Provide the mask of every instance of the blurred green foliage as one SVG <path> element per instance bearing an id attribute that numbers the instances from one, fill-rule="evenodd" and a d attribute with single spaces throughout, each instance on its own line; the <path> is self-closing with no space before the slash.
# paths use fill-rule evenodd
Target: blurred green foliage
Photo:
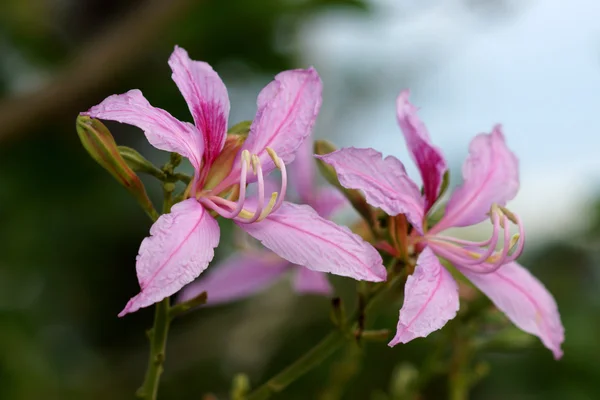
<path id="1" fill-rule="evenodd" d="M 150 222 L 126 191 L 88 157 L 78 140 L 74 126 L 76 114 L 110 94 L 140 87 L 151 101 L 179 117 L 188 119 L 186 107 L 169 76 L 166 60 L 174 44 L 184 46 L 193 57 L 216 65 L 243 65 L 224 69 L 224 79 L 241 81 L 299 66 L 297 34 L 303 22 L 325 9 L 348 8 L 364 13 L 368 8 L 359 0 L 251 0 L 195 1 L 153 41 L 131 67 L 90 96 L 93 101 L 67 106 L 56 116 L 5 140 L 0 129 L 0 286 L 0 399 L 129 399 L 141 381 L 147 356 L 144 330 L 151 325 L 152 310 L 143 310 L 120 320 L 116 315 L 138 289 L 134 264 L 140 240 L 147 234 Z M 175 322 L 168 345 L 168 358 L 160 394 L 163 399 L 200 398 L 209 391 L 226 398 L 233 376 L 245 372 L 255 386 L 305 352 L 330 329 L 327 298 L 295 297 L 284 283 L 248 302 L 198 311 Z M 507 352 L 489 350 L 478 354 L 478 359 L 489 363 L 492 372 L 475 387 L 473 399 L 600 399 L 600 340 L 600 300 L 598 267 L 600 260 L 600 201 L 587 231 L 527 251 L 524 261 L 557 297 L 566 330 L 565 358 L 557 363 L 539 343 Z M 22 81 L 36 90 L 32 80 L 50 78 L 94 36 L 102 33 L 119 17 L 145 4 L 141 1 L 91 0 L 76 1 L 6 0 L 0 6 L 0 94 L 9 102 Z M 335 357 L 294 384 L 279 398 L 304 400 L 308 398 L 393 400 L 404 399 L 433 350 L 444 340 L 438 332 L 427 339 L 391 349 L 379 342 L 340 351 Z M 167 155 L 148 148 L 138 130 L 116 124 L 108 124 L 119 144 L 133 146 L 156 163 L 167 162 Z M 446 396 L 446 382 L 442 373 L 428 378 L 424 398 L 437 400 Z M 369 325 L 390 328 L 396 327 L 398 304 Z M 334 283 L 348 303 L 353 303 L 352 282 L 334 278 Z M 159 183 L 146 179 L 149 194 L 156 202 L 160 197 Z M 220 249 L 220 257 L 232 250 L 226 245 Z"/>

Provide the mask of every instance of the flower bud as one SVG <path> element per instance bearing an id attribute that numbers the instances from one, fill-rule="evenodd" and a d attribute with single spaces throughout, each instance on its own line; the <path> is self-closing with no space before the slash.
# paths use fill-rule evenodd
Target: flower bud
<path id="1" fill-rule="evenodd" d="M 228 134 L 223 149 L 212 165 L 208 174 L 204 189 L 212 189 L 226 177 L 230 172 L 233 166 L 233 164 L 245 140 L 245 136 L 234 134 Z"/>
<path id="2" fill-rule="evenodd" d="M 119 149 L 114 140 L 109 130 L 98 120 L 90 118 L 86 116 L 78 116 L 76 123 L 76 128 L 80 139 L 84 147 L 93 159 L 97 162 L 105 169 L 136 198 L 138 202 L 150 217 L 154 220 L 158 218 L 158 215 L 146 193 L 144 186 L 139 178 L 121 155 Z"/>
<path id="3" fill-rule="evenodd" d="M 320 171 L 324 178 L 331 184 L 340 190 L 350 202 L 355 209 L 364 219 L 370 223 L 374 223 L 375 219 L 372 208 L 367 203 L 363 195 L 357 190 L 344 188 L 339 181 L 335 168 L 319 159 L 317 159 L 317 164 Z M 335 146 L 329 142 L 324 140 L 316 140 L 314 146 L 314 150 L 315 154 L 320 155 L 328 154 L 336 150 Z"/>

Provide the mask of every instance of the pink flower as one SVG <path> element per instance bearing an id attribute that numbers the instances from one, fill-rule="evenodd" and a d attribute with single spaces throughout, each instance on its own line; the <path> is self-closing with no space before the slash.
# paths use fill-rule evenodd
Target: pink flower
<path id="1" fill-rule="evenodd" d="M 443 326 L 456 315 L 459 307 L 458 287 L 452 276 L 442 265 L 436 256 L 446 259 L 493 301 L 498 308 L 519 328 L 538 337 L 557 359 L 562 356 L 561 344 L 564 339 L 564 332 L 555 300 L 540 282 L 515 261 L 522 251 L 524 243 L 524 232 L 520 218 L 504 208 L 505 204 L 515 197 L 519 187 L 518 160 L 507 147 L 500 126 L 496 126 L 490 134 L 478 134 L 470 144 L 470 153 L 463 166 L 463 182 L 450 197 L 441 220 L 431 228 L 426 227 L 426 217 L 439 195 L 443 177 L 447 167 L 440 149 L 431 144 L 428 132 L 417 116 L 416 109 L 408 100 L 409 92 L 404 90 L 397 99 L 397 117 L 412 157 L 419 168 L 423 183 L 423 196 L 417 186 L 407 175 L 402 163 L 391 155 L 382 160 L 381 154 L 372 149 L 345 148 L 319 158 L 336 169 L 341 184 L 347 188 L 363 190 L 369 204 L 382 209 L 390 215 L 404 214 L 414 228 L 409 244 L 421 251 L 413 274 L 408 279 L 396 334 L 389 346 L 407 342 L 417 337 L 424 337 Z M 442 235 L 447 228 L 469 226 L 483 221 L 491 218 L 493 233 L 488 240 L 481 242 L 465 241 Z M 517 225 L 519 234 L 511 238 L 508 228 L 511 222 Z M 503 249 L 495 251 L 501 241 Z"/>
<path id="2" fill-rule="evenodd" d="M 322 82 L 314 69 L 285 71 L 279 74 L 260 93 L 257 100 L 257 113 L 247 138 L 232 160 L 225 144 L 230 105 L 226 88 L 217 74 L 207 63 L 191 60 L 184 49 L 176 47 L 169 60 L 173 79 L 186 100 L 195 124 L 179 121 L 163 110 L 150 105 L 139 90 L 133 90 L 121 95 L 113 95 L 83 114 L 92 117 L 122 122 L 140 127 L 152 145 L 161 150 L 176 152 L 189 159 L 195 171 L 191 197 L 173 206 L 170 213 L 161 216 L 151 228 L 150 235 L 141 243 L 136 266 L 141 292 L 129 301 L 120 316 L 153 304 L 175 293 L 205 270 L 212 259 L 220 238 L 219 227 L 211 212 L 230 219 L 277 254 L 289 261 L 315 270 L 372 281 L 385 281 L 386 272 L 378 252 L 355 234 L 322 218 L 310 206 L 300 206 L 283 201 L 287 184 L 286 164 L 293 161 L 297 150 L 310 133 L 321 105 Z M 281 170 L 281 188 L 265 201 L 265 176 L 276 168 Z M 246 184 L 256 180 L 258 191 L 255 199 L 246 199 Z"/>
<path id="3" fill-rule="evenodd" d="M 256 248 L 248 243 L 244 243 L 244 249 L 228 258 L 205 276 L 187 286 L 182 290 L 178 300 L 182 302 L 193 298 L 205 291 L 209 294 L 207 304 L 212 305 L 227 303 L 253 295 L 267 288 L 283 277 L 290 273 L 293 277 L 293 287 L 296 292 L 303 294 L 309 294 L 330 295 L 333 290 L 324 273 L 309 270 L 289 262 L 270 251 Z M 312 152 L 312 142 L 309 137 L 300 148 L 290 171 L 292 179 L 290 181 L 301 203 L 309 205 L 323 218 L 328 218 L 346 203 L 345 198 L 333 187 L 318 187 L 315 180 L 316 176 L 315 165 Z"/>

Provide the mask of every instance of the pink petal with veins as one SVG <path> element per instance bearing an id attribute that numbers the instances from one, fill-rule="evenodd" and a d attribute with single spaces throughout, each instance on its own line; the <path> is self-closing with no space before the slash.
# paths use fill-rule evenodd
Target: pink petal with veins
<path id="1" fill-rule="evenodd" d="M 461 227 L 476 224 L 488 218 L 488 214 L 493 202 L 503 206 L 517 195 L 519 187 L 518 160 L 514 154 L 507 148 L 500 125 L 493 128 L 492 134 L 480 134 L 473 139 L 469 148 L 469 155 L 463 166 L 463 184 L 456 189 L 447 204 L 444 217 L 430 230 L 431 234 L 437 233 L 451 227 Z"/>
<path id="2" fill-rule="evenodd" d="M 219 243 L 220 230 L 216 221 L 195 199 L 191 198 L 174 205 L 170 213 L 162 215 L 153 225 L 150 230 L 151 235 L 142 241 L 136 263 L 137 276 L 142 291 L 130 300 L 119 316 L 136 311 L 141 308 L 154 304 L 175 293 L 199 276 L 206 268 L 214 255 L 214 249 Z"/>
<path id="3" fill-rule="evenodd" d="M 186 101 L 198 129 L 202 133 L 205 151 L 206 167 L 209 167 L 222 150 L 226 139 L 227 124 L 230 108 L 230 104 L 226 87 L 218 75 L 208 63 L 191 60 L 184 49 L 176 46 L 168 62 L 172 70 L 172 77 Z"/>
<path id="4" fill-rule="evenodd" d="M 407 280 L 405 287 L 404 303 L 401 310 L 396 334 L 388 346 L 393 346 L 399 343 L 406 343 L 418 337 L 424 337 L 441 328 L 450 320 L 454 318 L 459 308 L 458 287 L 453 277 L 442 265 L 431 249 L 425 248 L 419 257 L 415 271 Z"/>
<path id="5" fill-rule="evenodd" d="M 406 140 L 409 151 L 413 160 L 419 168 L 423 183 L 425 200 L 426 200 L 425 211 L 427 212 L 435 202 L 438 197 L 444 174 L 447 169 L 447 164 L 440 149 L 432 144 L 429 135 L 425 126 L 418 116 L 416 107 L 410 103 L 408 99 L 411 92 L 407 90 L 401 92 L 397 99 L 397 116 L 398 122 Z"/>
<path id="6" fill-rule="evenodd" d="M 386 271 L 379 253 L 368 243 L 345 227 L 340 226 L 319 216 L 311 207 L 284 202 L 278 211 L 271 214 L 263 221 L 250 224 L 236 222 L 241 228 L 255 238 L 261 241 L 263 245 L 292 263 L 304 266 L 314 271 L 327 272 L 342 276 L 347 276 L 355 279 L 379 282 L 386 280 Z"/>
<path id="7" fill-rule="evenodd" d="M 390 215 L 405 214 L 413 226 L 421 233 L 424 214 L 424 202 L 418 187 L 407 175 L 403 164 L 393 156 L 389 156 L 382 160 L 382 154 L 370 148 L 364 149 L 351 147 L 341 149 L 326 155 L 315 156 L 335 168 L 341 185 L 349 189 L 358 189 L 363 191 L 369 204 L 380 208 Z"/>
<path id="8" fill-rule="evenodd" d="M 201 135 L 195 127 L 191 124 L 177 120 L 164 110 L 151 106 L 139 90 L 135 89 L 120 95 L 114 95 L 107 97 L 104 101 L 81 114 L 96 118 L 121 122 L 135 126 L 143 130 L 150 144 L 161 150 L 175 152 L 189 159 L 197 172 L 200 168 L 204 147 Z"/>
<path id="9" fill-rule="evenodd" d="M 459 268 L 466 277 L 485 294 L 489 297 L 498 308 L 518 327 L 524 331 L 539 337 L 544 345 L 551 350 L 556 360 L 561 358 L 563 353 L 560 347 L 564 340 L 564 330 L 555 300 L 541 282 L 534 277 L 531 273 L 516 262 L 512 262 L 505 265 L 496 272 L 488 274 L 479 274 Z"/>
<path id="10" fill-rule="evenodd" d="M 279 73 L 272 82 L 265 87 L 258 96 L 257 105 L 258 110 L 243 148 L 249 150 L 251 154 L 257 154 L 261 160 L 265 174 L 273 169 L 274 165 L 265 149 L 270 146 L 286 164 L 293 161 L 296 152 L 301 145 L 310 135 L 322 103 L 322 82 L 315 69 L 310 68 L 306 70 L 290 70 Z"/>

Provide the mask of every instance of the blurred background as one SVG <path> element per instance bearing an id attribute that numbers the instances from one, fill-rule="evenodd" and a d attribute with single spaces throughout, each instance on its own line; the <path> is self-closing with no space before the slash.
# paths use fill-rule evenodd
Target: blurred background
<path id="1" fill-rule="evenodd" d="M 0 399 L 129 399 L 142 380 L 148 353 L 144 330 L 151 326 L 153 313 L 149 308 L 119 320 L 116 315 L 138 290 L 134 265 L 139 243 L 151 224 L 132 198 L 84 152 L 75 131 L 75 117 L 108 95 L 139 87 L 151 103 L 191 122 L 186 105 L 171 80 L 167 60 L 175 43 L 187 49 L 192 58 L 210 62 L 228 85 L 232 107 L 230 124 L 254 117 L 256 93 L 282 69 L 316 66 L 324 81 L 324 102 L 314 136 L 331 140 L 339 146 L 373 147 L 404 160 L 410 174 L 414 172 L 395 121 L 394 100 L 400 89 L 409 87 L 436 144 L 444 149 L 457 178 L 471 137 L 502 122 L 510 146 L 520 159 L 522 190 L 510 207 L 525 220 L 530 245 L 521 259 L 556 297 L 566 330 L 565 357 L 557 363 L 537 341 L 513 351 L 483 351 L 476 357 L 492 370 L 473 387 L 472 399 L 600 399 L 600 244 L 600 157 L 598 153 L 600 69 L 600 3 L 591 0 L 495 0 L 90 0 L 4 0 L 0 1 L 0 349 Z M 235 373 L 246 372 L 254 384 L 260 383 L 308 350 L 330 329 L 327 298 L 294 295 L 285 281 L 257 297 L 235 304 L 199 310 L 174 322 L 168 344 L 168 359 L 159 396 L 165 399 L 200 399 L 209 391 L 225 399 Z M 421 367 L 438 334 L 390 350 L 384 343 L 366 345 L 359 356 L 343 351 L 301 379 L 276 399 L 338 399 L 403 400 L 403 383 Z M 158 165 L 169 157 L 147 145 L 139 129 L 108 123 L 118 143 L 134 147 Z M 444 399 L 445 380 L 432 377 L 422 399 Z M 376 327 L 394 329 L 400 303 L 378 318 Z M 150 195 L 160 199 L 159 184 L 146 180 Z M 223 238 L 217 258 L 234 251 Z M 349 283 L 342 279 L 332 279 L 343 295 Z"/>

